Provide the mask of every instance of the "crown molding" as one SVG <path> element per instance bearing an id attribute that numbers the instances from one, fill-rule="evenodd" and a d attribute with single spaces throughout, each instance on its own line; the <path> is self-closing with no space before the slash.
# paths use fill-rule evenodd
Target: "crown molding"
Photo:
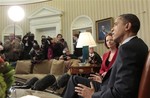
<path id="1" fill-rule="evenodd" d="M 15 5 L 26 4 L 37 3 L 49 1 L 53 1 L 51 0 L 0 0 L 0 5 Z"/>

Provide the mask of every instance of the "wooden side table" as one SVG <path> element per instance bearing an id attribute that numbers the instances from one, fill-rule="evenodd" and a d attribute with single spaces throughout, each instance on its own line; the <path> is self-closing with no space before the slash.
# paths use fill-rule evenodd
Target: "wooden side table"
<path id="1" fill-rule="evenodd" d="M 96 73 L 97 72 L 98 74 L 100 67 L 101 66 L 94 66 L 90 65 L 92 66 L 82 66 L 70 67 L 70 73 L 73 74 L 85 74 Z"/>

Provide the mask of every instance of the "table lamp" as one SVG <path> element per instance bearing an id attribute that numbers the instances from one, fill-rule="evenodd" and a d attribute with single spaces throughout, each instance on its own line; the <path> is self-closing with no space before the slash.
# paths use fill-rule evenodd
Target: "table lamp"
<path id="1" fill-rule="evenodd" d="M 82 61 L 83 63 L 87 63 L 89 56 L 89 47 L 95 47 L 96 45 L 96 44 L 92 35 L 90 32 L 84 32 L 80 33 L 76 48 L 82 48 L 82 54 L 83 58 Z"/>

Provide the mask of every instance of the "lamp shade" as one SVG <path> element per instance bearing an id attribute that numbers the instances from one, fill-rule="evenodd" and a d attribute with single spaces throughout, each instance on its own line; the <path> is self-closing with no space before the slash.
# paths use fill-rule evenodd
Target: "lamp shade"
<path id="1" fill-rule="evenodd" d="M 80 33 L 79 37 L 76 48 L 83 48 L 84 46 L 95 47 L 96 45 L 96 44 L 92 35 L 90 32 L 83 32 L 81 33 Z"/>

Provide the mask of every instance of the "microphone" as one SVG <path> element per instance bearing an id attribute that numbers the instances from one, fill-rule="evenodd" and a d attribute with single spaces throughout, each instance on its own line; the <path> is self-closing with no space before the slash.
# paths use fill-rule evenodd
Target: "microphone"
<path id="1" fill-rule="evenodd" d="M 55 76 L 53 75 L 48 75 L 46 76 L 40 80 L 37 81 L 31 89 L 33 90 L 37 90 L 42 91 L 44 90 L 53 84 L 56 80 Z"/>
<path id="2" fill-rule="evenodd" d="M 51 87 L 55 92 L 58 88 L 59 89 L 65 87 L 68 83 L 70 76 L 70 75 L 66 73 L 64 74 L 59 78 L 58 79 Z"/>
<path id="3" fill-rule="evenodd" d="M 59 78 L 61 79 L 58 79 L 57 83 L 59 87 L 63 88 L 64 87 L 67 85 L 70 77 L 70 75 L 66 73 L 64 74 Z"/>
<path id="4" fill-rule="evenodd" d="M 38 78 L 34 77 L 33 78 L 26 82 L 24 85 L 20 86 L 14 86 L 15 88 L 28 89 L 32 87 L 35 83 L 35 82 L 39 80 Z"/>

